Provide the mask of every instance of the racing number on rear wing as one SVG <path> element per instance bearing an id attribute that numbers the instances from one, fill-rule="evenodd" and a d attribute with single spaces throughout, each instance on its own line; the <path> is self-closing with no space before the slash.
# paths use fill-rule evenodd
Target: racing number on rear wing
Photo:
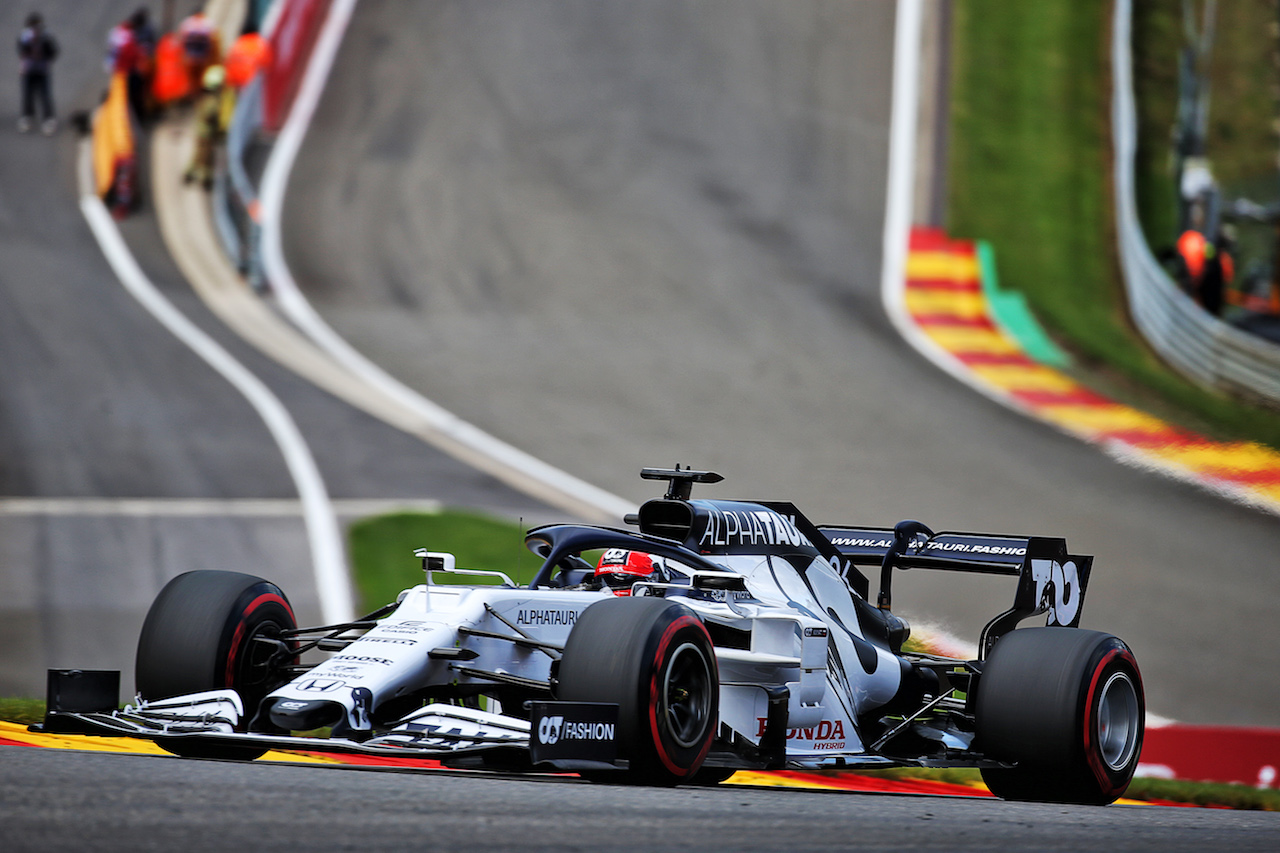
<path id="1" fill-rule="evenodd" d="M 1028 541 L 1027 554 L 1021 568 L 1014 609 L 1030 615 L 1047 611 L 1049 615 L 1047 624 L 1074 627 L 1078 626 L 1093 558 L 1089 556 L 1070 555 L 1066 553 L 1065 540 L 1033 538 Z"/>
<path id="2" fill-rule="evenodd" d="M 980 656 L 983 660 L 1000 637 L 1017 627 L 1020 621 L 1036 614 L 1048 612 L 1047 624 L 1053 626 L 1078 627 L 1083 603 L 1092 566 L 1093 556 L 1067 555 L 1065 540 L 1032 537 L 1028 542 L 1026 555 L 1020 569 L 1018 586 L 1013 607 L 995 618 L 984 627 L 979 642 Z"/>
<path id="3" fill-rule="evenodd" d="M 1069 560 L 1062 563 L 1049 559 L 1032 559 L 1030 572 L 1035 588 L 1034 596 L 1049 612 L 1048 625 L 1074 626 L 1078 621 L 1080 613 L 1081 593 L 1078 568 L 1074 561 Z"/>

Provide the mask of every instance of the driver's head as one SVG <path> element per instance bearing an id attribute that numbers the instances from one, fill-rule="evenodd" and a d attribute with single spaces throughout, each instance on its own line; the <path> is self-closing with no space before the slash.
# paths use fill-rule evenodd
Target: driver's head
<path id="1" fill-rule="evenodd" d="M 642 552 L 616 548 L 606 550 L 600 558 L 595 573 L 595 578 L 607 586 L 617 595 L 623 596 L 631 594 L 631 585 L 637 581 L 650 579 L 656 571 L 662 568 L 661 558 Z"/>

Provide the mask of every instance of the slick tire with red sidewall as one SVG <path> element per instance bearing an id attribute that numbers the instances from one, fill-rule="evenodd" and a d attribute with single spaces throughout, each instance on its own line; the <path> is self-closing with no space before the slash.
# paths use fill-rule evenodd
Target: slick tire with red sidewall
<path id="1" fill-rule="evenodd" d="M 987 758 L 1016 763 L 1016 767 L 983 769 L 983 780 L 995 795 L 1011 800 L 1096 804 L 1110 804 L 1125 792 L 1138 764 L 1144 731 L 1145 703 L 1141 678 L 1134 655 L 1120 639 L 1101 632 L 1059 627 L 1016 629 L 999 640 L 984 663 L 975 698 L 976 734 L 974 744 Z"/>
<path id="2" fill-rule="evenodd" d="M 582 613 L 568 639 L 558 671 L 557 698 L 564 701 L 613 703 L 619 706 L 617 743 L 620 757 L 629 761 L 628 782 L 668 786 L 693 779 L 708 752 L 718 727 L 718 673 L 711 639 L 703 623 L 685 605 L 655 597 L 623 597 L 594 603 Z"/>
<path id="3" fill-rule="evenodd" d="M 139 638 L 135 669 L 137 691 L 147 700 L 228 688 L 236 691 L 242 699 L 246 720 L 252 720 L 263 697 L 287 680 L 281 667 L 296 661 L 276 659 L 277 645 L 255 642 L 255 638 L 278 638 L 282 632 L 296 628 L 296 620 L 287 598 L 277 586 L 261 578 L 237 572 L 202 570 L 176 576 L 161 590 L 149 610 Z M 160 743 L 168 750 L 184 756 L 252 759 L 265 751 L 257 748 L 201 745 L 168 738 Z"/>

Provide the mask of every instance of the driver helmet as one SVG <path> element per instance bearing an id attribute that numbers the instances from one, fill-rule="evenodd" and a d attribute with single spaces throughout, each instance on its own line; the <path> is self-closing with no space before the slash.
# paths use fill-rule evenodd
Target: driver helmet
<path id="1" fill-rule="evenodd" d="M 647 580 L 664 567 L 661 558 L 644 552 L 615 548 L 605 550 L 598 563 L 594 577 L 613 591 L 615 595 L 630 596 L 632 584 L 641 580 Z"/>

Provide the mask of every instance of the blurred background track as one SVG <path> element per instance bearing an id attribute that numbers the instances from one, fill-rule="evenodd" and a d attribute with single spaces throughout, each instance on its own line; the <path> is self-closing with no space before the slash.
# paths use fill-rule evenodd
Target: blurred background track
<path id="1" fill-rule="evenodd" d="M 54 89 L 63 128 L 52 138 L 17 133 L 17 84 L 0 121 L 0 286 L 5 306 L 0 317 L 0 695 L 43 696 L 46 667 L 122 668 L 122 693 L 131 696 L 133 651 L 146 609 L 165 580 L 196 567 L 231 569 L 265 575 L 284 587 L 304 620 L 319 620 L 310 553 L 293 482 L 264 423 L 239 393 L 153 319 L 128 295 L 110 270 L 79 211 L 75 179 L 78 138 L 66 121 L 73 112 L 95 106 L 107 84 L 102 64 L 108 30 L 139 6 L 136 1 L 85 4 L 68 0 L 40 4 L 46 23 L 62 47 L 54 72 Z M 209 313 L 177 271 L 164 248 L 150 202 L 120 226 L 145 272 L 168 299 L 272 388 L 300 426 L 343 517 L 425 500 L 473 507 L 512 517 L 539 517 L 547 509 L 315 389 L 249 348 Z M 25 4 L 4 4 L 0 32 L 16 35 L 28 11 Z M 416 562 L 406 553 L 406 584 L 411 583 Z M 196 4 L 177 3 L 181 15 Z"/>

